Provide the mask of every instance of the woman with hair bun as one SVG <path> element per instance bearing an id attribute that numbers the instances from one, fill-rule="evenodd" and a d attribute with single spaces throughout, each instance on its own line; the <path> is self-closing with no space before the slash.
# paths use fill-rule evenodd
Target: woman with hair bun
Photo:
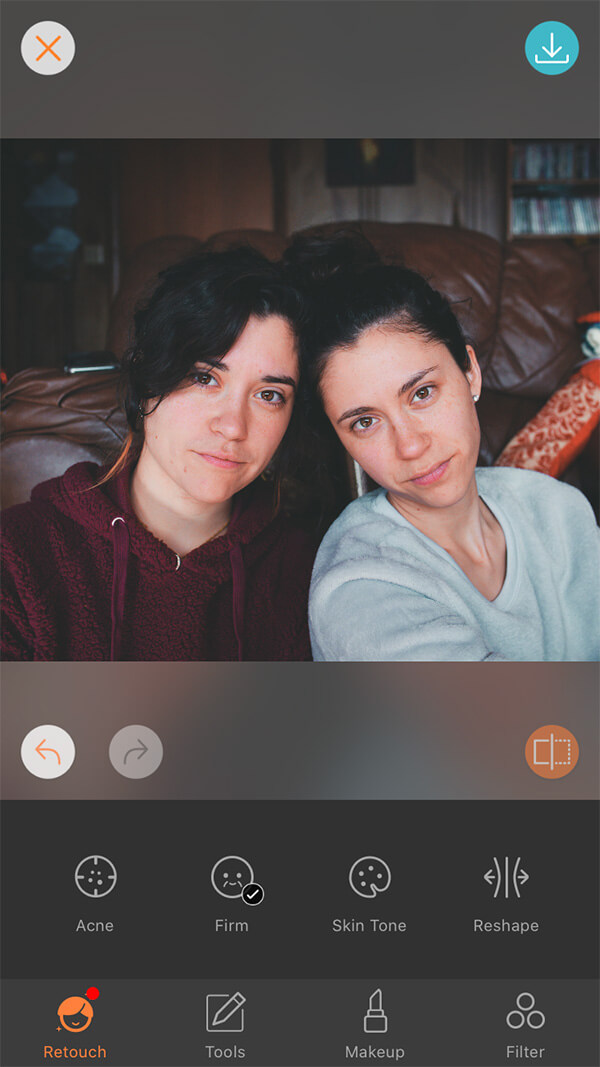
<path id="1" fill-rule="evenodd" d="M 217 253 L 205 251 L 164 271 L 153 294 L 135 316 L 135 341 L 124 363 L 125 404 L 130 433 L 117 462 L 107 471 L 85 462 L 33 490 L 31 502 L 8 510 L 3 517 L 3 657 L 15 660 L 308 660 L 307 596 L 314 551 L 309 538 L 278 513 L 276 486 L 289 455 L 295 426 L 294 405 L 300 382 L 296 327 L 302 308 L 298 293 L 284 278 L 280 267 L 248 247 Z M 270 485 L 259 480 L 268 471 Z"/>
<path id="2" fill-rule="evenodd" d="M 331 239 L 298 238 L 287 254 L 288 268 L 312 296 L 312 312 L 300 342 L 309 378 L 344 449 L 381 488 L 352 502 L 331 527 L 319 549 L 311 582 L 309 619 L 314 660 L 482 661 L 487 660 L 598 660 L 599 577 L 598 532 L 591 506 L 580 492 L 543 474 L 508 468 L 476 468 L 480 437 L 476 406 L 481 390 L 481 373 L 473 347 L 468 344 L 445 298 L 414 271 L 382 263 L 366 240 L 342 234 Z"/>

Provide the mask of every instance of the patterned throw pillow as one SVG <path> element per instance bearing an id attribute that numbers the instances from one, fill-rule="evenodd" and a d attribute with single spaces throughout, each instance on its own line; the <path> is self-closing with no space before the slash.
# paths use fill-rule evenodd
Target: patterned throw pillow
<path id="1" fill-rule="evenodd" d="M 565 385 L 557 391 L 527 425 L 516 434 L 506 446 L 496 461 L 496 465 L 531 469 L 557 477 L 561 475 L 583 450 L 600 420 L 600 359 L 592 359 L 577 370 Z"/>

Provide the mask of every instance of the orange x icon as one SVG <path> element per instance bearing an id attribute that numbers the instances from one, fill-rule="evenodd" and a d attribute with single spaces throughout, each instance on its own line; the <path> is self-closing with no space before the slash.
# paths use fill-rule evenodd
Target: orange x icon
<path id="1" fill-rule="evenodd" d="M 44 46 L 44 50 L 36 58 L 36 63 L 47 53 L 45 52 L 50 52 L 60 63 L 61 57 L 53 51 L 53 47 L 60 39 L 62 35 L 58 35 L 49 45 L 38 35 L 36 35 L 36 39 Z"/>

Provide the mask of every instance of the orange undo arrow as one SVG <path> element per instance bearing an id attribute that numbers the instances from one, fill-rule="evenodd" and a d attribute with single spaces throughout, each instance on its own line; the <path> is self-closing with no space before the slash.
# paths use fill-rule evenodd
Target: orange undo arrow
<path id="1" fill-rule="evenodd" d="M 35 749 L 41 757 L 45 760 L 47 758 L 42 754 L 45 752 L 50 752 L 54 753 L 57 758 L 59 766 L 61 762 L 59 753 L 55 750 L 51 748 L 42 749 L 41 746 L 45 744 L 46 739 L 43 739 L 38 745 Z"/>

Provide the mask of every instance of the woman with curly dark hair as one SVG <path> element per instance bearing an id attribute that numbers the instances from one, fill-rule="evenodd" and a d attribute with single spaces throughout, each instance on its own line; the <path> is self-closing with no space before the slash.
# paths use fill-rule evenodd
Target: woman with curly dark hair
<path id="1" fill-rule="evenodd" d="M 296 334 L 302 301 L 279 267 L 248 247 L 216 253 L 204 251 L 164 271 L 153 294 L 135 315 L 135 338 L 124 364 L 125 404 L 129 433 L 119 459 L 106 471 L 85 462 L 33 490 L 31 501 L 4 512 L 3 653 L 5 659 L 72 660 L 298 660 L 311 658 L 306 619 L 308 586 L 314 551 L 309 538 L 278 513 L 275 488 L 293 442 L 295 401 L 300 384 Z"/>

